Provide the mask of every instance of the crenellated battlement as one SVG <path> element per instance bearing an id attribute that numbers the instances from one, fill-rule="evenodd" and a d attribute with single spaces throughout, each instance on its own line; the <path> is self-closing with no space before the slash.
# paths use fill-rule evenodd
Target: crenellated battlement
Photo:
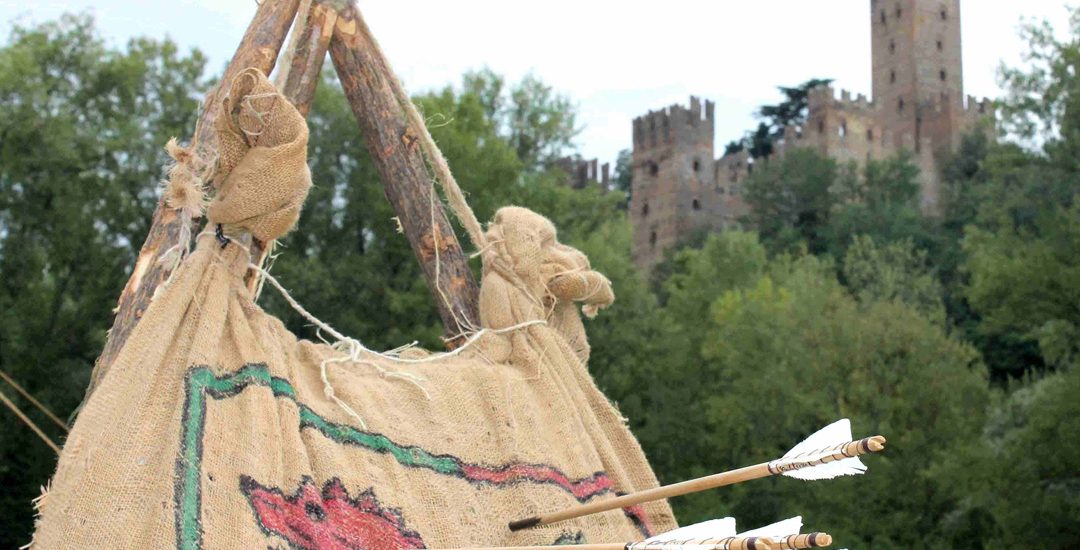
<path id="1" fill-rule="evenodd" d="M 964 107 L 965 112 L 982 116 L 983 115 L 992 115 L 995 110 L 993 101 L 986 97 L 979 99 L 972 95 L 967 95 Z"/>
<path id="2" fill-rule="evenodd" d="M 713 138 L 714 124 L 714 102 L 691 96 L 688 107 L 678 104 L 674 104 L 658 111 L 650 111 L 645 115 L 635 118 L 633 122 L 633 144 L 635 149 L 646 149 L 681 143 L 711 143 Z"/>
<path id="3" fill-rule="evenodd" d="M 610 163 L 599 164 L 598 158 L 586 159 L 578 157 L 566 156 L 556 160 L 553 164 L 567 175 L 567 184 L 574 189 L 583 189 L 590 186 L 597 186 L 602 190 L 607 190 L 610 182 L 611 168 Z"/>
<path id="4" fill-rule="evenodd" d="M 841 89 L 838 97 L 835 89 L 829 85 L 820 85 L 808 91 L 808 105 L 811 111 L 827 108 L 838 110 L 851 110 L 863 112 L 870 112 L 876 107 L 865 94 L 854 94 L 846 89 Z"/>
<path id="5" fill-rule="evenodd" d="M 691 231 L 736 229 L 752 208 L 745 200 L 746 182 L 754 173 L 800 150 L 808 150 L 846 167 L 865 167 L 871 162 L 907 154 L 918 167 L 922 210 L 930 215 L 940 214 L 943 203 L 939 158 L 958 147 L 966 133 L 982 130 L 993 138 L 994 102 L 964 95 L 960 30 L 960 0 L 897 0 L 886 5 L 870 2 L 871 22 L 872 97 L 825 84 L 807 90 L 805 119 L 793 121 L 777 140 L 773 133 L 768 154 L 754 158 L 744 149 L 715 159 L 713 103 L 692 96 L 688 105 L 675 104 L 633 120 L 632 187 L 629 210 L 634 230 L 633 251 L 636 264 L 647 269 L 663 259 L 664 250 L 676 245 Z M 795 45 L 799 37 L 787 37 Z"/>

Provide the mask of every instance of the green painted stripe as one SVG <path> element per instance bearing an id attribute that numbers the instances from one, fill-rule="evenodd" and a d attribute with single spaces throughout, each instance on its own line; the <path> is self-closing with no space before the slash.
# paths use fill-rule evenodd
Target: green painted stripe
<path id="1" fill-rule="evenodd" d="M 201 550 L 200 504 L 201 498 L 201 440 L 203 436 L 208 394 L 216 400 L 233 396 L 250 386 L 262 386 L 270 388 L 274 396 L 292 400 L 299 408 L 301 428 L 307 427 L 314 428 L 335 442 L 352 445 L 393 456 L 403 466 L 429 469 L 441 474 L 460 476 L 463 472 L 460 462 L 453 457 L 434 455 L 418 447 L 401 446 L 384 435 L 362 431 L 347 425 L 330 422 L 297 400 L 295 388 L 286 379 L 270 376 L 267 366 L 259 364 L 249 364 L 233 373 L 219 378 L 207 367 L 194 368 L 188 372 L 186 394 L 185 413 L 182 429 L 180 458 L 177 465 L 176 504 L 178 508 L 178 547 L 182 550 Z"/>

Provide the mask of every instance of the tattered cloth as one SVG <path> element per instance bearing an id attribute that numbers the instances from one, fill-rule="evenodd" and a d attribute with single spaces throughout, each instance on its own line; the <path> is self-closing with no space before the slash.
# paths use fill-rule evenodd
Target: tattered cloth
<path id="1" fill-rule="evenodd" d="M 412 364 L 365 352 L 358 360 L 324 363 L 342 356 L 340 348 L 298 339 L 255 303 L 242 278 L 250 262 L 245 246 L 222 244 L 212 232 L 200 235 L 196 248 L 154 300 L 85 405 L 65 445 L 50 490 L 42 503 L 34 548 L 327 549 L 342 550 L 631 541 L 676 526 L 666 502 L 599 514 L 513 534 L 506 527 L 510 520 L 656 486 L 657 481 L 623 419 L 596 386 L 585 368 L 589 350 L 573 301 L 583 301 L 590 312 L 613 301 L 608 280 L 591 270 L 583 254 L 557 243 L 554 225 L 541 216 L 519 207 L 500 210 L 488 232 L 481 296 L 482 326 L 491 330 L 463 353 Z M 220 191 L 208 212 L 210 222 L 250 231 L 266 241 L 280 236 L 292 226 L 310 182 L 305 159 L 307 132 L 303 119 L 260 73 L 249 71 L 234 83 L 217 130 L 221 133 Z M 422 376 L 421 388 L 386 372 Z M 364 423 L 335 402 L 331 394 L 353 409 Z"/>

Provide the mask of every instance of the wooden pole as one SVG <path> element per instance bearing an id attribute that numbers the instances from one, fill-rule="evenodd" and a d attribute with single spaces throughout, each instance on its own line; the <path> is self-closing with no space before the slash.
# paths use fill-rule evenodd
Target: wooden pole
<path id="1" fill-rule="evenodd" d="M 624 508 L 648 502 L 679 496 L 775 475 L 803 468 L 883 450 L 886 440 L 881 436 L 875 436 L 870 438 L 849 442 L 840 447 L 832 454 L 824 458 L 820 457 L 805 461 L 797 460 L 767 462 L 730 471 L 645 490 L 609 499 L 596 501 L 571 507 L 563 510 L 510 522 L 509 529 L 514 531 L 557 522 L 616 509 Z"/>
<path id="2" fill-rule="evenodd" d="M 354 3 L 350 1 L 338 14 L 330 49 L 331 57 L 368 149 L 384 185 L 384 193 L 394 209 L 406 236 L 421 266 L 446 330 L 447 345 L 452 348 L 464 341 L 463 333 L 479 323 L 478 286 L 440 201 L 433 188 L 427 166 L 419 145 L 416 130 L 409 126 L 403 109 L 396 99 L 387 78 L 391 70 L 377 55 L 374 42 Z"/>
<path id="3" fill-rule="evenodd" d="M 279 68 L 284 76 L 280 86 L 282 92 L 305 118 L 308 114 L 320 79 L 321 72 L 329 47 L 338 13 L 332 6 L 316 1 L 312 1 L 306 13 L 303 26 L 295 29 L 295 48 L 291 50 L 287 68 L 283 66 Z"/>
<path id="4" fill-rule="evenodd" d="M 283 54 L 280 62 L 278 79 L 275 83 L 280 89 L 283 95 L 295 106 L 302 116 L 307 117 L 317 88 L 337 17 L 337 11 L 332 7 L 317 1 L 304 1 L 300 8 L 306 7 L 306 12 L 297 14 L 289 47 Z M 272 247 L 270 243 L 259 243 L 251 248 L 253 263 L 261 267 Z M 259 285 L 260 278 L 255 270 L 249 270 L 245 278 L 248 288 L 254 293 Z"/>
<path id="5" fill-rule="evenodd" d="M 161 255 L 179 243 L 184 222 L 177 211 L 170 208 L 160 199 L 154 212 L 151 227 L 138 256 L 134 269 L 119 299 L 113 324 L 103 351 L 96 364 L 87 392 L 87 396 L 114 361 L 119 351 L 149 305 L 156 290 L 171 275 L 171 266 L 161 262 Z M 246 68 L 255 67 L 267 74 L 271 71 L 298 7 L 299 0 L 263 0 L 218 85 L 208 93 L 193 136 L 192 145 L 212 143 L 214 121 L 219 113 L 221 95 L 237 74 Z M 261 243 L 254 243 L 260 252 L 252 257 L 261 256 Z"/>
<path id="6" fill-rule="evenodd" d="M 46 407 L 31 394 L 4 372 L 0 370 L 0 377 L 15 389 L 21 395 L 35 406 L 51 420 L 66 432 L 70 430 L 64 422 L 50 410 Z"/>
<path id="7" fill-rule="evenodd" d="M 55 443 L 28 417 L 4 394 L 0 392 L 0 401 L 6 406 L 43 441 L 59 455 L 62 449 Z"/>

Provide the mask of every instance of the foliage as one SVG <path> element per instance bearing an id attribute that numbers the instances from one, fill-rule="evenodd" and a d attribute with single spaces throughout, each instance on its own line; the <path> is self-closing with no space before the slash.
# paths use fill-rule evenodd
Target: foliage
<path id="1" fill-rule="evenodd" d="M 765 162 L 748 177 L 745 184 L 745 200 L 751 211 L 748 222 L 760 232 L 763 241 L 768 243 L 772 251 L 789 251 L 804 246 L 813 253 L 823 252 L 826 248 L 823 231 L 827 227 L 837 199 L 831 190 L 846 174 L 833 159 L 824 157 L 808 149 L 797 149 L 789 152 L 782 158 Z"/>
<path id="2" fill-rule="evenodd" d="M 758 112 L 758 117 L 767 121 L 769 130 L 774 138 L 783 137 L 784 129 L 789 126 L 802 127 L 808 115 L 809 99 L 809 92 L 816 87 L 831 85 L 832 79 L 813 78 L 794 87 L 787 87 L 783 86 L 777 87 L 785 99 L 776 105 L 763 105 Z"/>
<path id="3" fill-rule="evenodd" d="M 790 126 L 800 130 L 805 122 L 809 112 L 809 91 L 817 87 L 830 84 L 832 79 L 813 78 L 795 87 L 778 86 L 784 98 L 779 104 L 761 106 L 756 116 L 762 120 L 755 130 L 747 132 L 743 138 L 729 142 L 725 147 L 723 154 L 726 155 L 746 150 L 752 158 L 763 159 L 771 156 L 774 150 L 773 143 L 777 140 L 782 139 L 786 128 Z"/>
<path id="4" fill-rule="evenodd" d="M 745 188 L 754 231 L 689 235 L 649 277 L 630 261 L 631 229 L 625 210 L 632 155 L 623 151 L 616 166 L 616 192 L 569 189 L 552 161 L 573 151 L 576 116 L 571 101 L 531 75 L 512 85 L 488 69 L 465 75 L 461 83 L 415 97 L 481 220 L 511 202 L 540 211 L 557 223 L 562 241 L 580 248 L 613 281 L 617 302 L 587 325 L 592 347 L 590 370 L 606 393 L 618 403 L 662 480 L 671 482 L 771 459 L 813 430 L 841 416 L 851 417 L 858 434 L 883 433 L 891 440 L 885 455 L 868 458 L 870 475 L 808 485 L 786 479 L 765 480 L 672 501 L 683 523 L 733 513 L 745 526 L 803 513 L 810 528 L 829 531 L 847 546 L 979 548 L 1028 545 L 1032 536 L 1050 548 L 1079 546 L 1077 488 L 1080 295 L 1080 217 L 1075 65 L 1080 56 L 1076 16 L 1071 39 L 1059 41 L 1044 27 L 1031 27 L 1029 66 L 1003 70 L 1005 124 L 1024 144 L 994 143 L 987 128 L 976 129 L 944 163 L 942 215 L 928 218 L 920 213 L 918 173 L 908 157 L 867 163 L 861 172 L 803 149 L 758 162 Z M 189 136 L 207 82 L 201 53 L 180 54 L 170 41 L 135 40 L 120 49 L 104 46 L 87 17 L 67 17 L 38 27 L 16 27 L 0 51 L 0 367 L 62 416 L 75 410 L 110 321 L 110 311 L 148 226 L 169 136 Z M 436 348 L 441 329 L 417 263 L 396 224 L 356 125 L 331 72 L 325 73 L 310 116 L 310 161 L 315 184 L 297 229 L 282 241 L 273 271 L 312 312 L 372 347 L 390 348 L 415 339 Z M 16 547 L 30 539 L 32 498 L 56 466 L 52 452 L 21 427 L 0 432 L 0 547 Z M 782 126 L 802 121 L 809 84 L 785 90 L 786 101 L 767 110 L 757 139 L 736 144 L 758 154 Z M 270 290 L 259 301 L 301 336 L 313 336 L 310 328 Z M 62 432 L 31 411 L 52 437 L 62 441 Z"/>
<path id="5" fill-rule="evenodd" d="M 582 130 L 576 125 L 576 113 L 570 98 L 558 93 L 531 73 L 507 90 L 504 79 L 488 69 L 467 73 L 464 78 L 464 89 L 468 92 L 475 92 L 480 98 L 488 118 L 495 121 L 526 168 L 532 170 L 540 169 L 560 157 L 573 146 L 574 139 Z"/>
<path id="6" fill-rule="evenodd" d="M 122 50 L 108 49 L 94 33 L 90 17 L 68 17 L 36 27 L 15 27 L 0 53 L 0 367 L 58 415 L 65 417 L 80 403 L 93 362 L 104 343 L 113 305 L 146 233 L 165 156 L 162 146 L 171 136 L 189 134 L 205 84 L 202 75 L 205 59 L 197 52 L 182 56 L 172 41 L 133 40 Z M 30 540 L 31 499 L 55 468 L 55 455 L 5 410 L 0 447 L 0 547 L 16 548 Z M 29 414 L 56 441 L 65 434 L 35 410 Z M 2 392 L 13 399 L 17 395 L 5 387 Z"/>
<path id="7" fill-rule="evenodd" d="M 888 456 L 872 458 L 872 476 L 807 485 L 782 479 L 737 486 L 674 501 L 684 521 L 700 520 L 711 515 L 731 514 L 752 525 L 802 512 L 808 525 L 826 525 L 843 540 L 896 549 L 931 544 L 938 511 L 948 510 L 954 498 L 937 491 L 940 481 L 918 474 L 947 452 L 948 442 L 968 441 L 977 432 L 988 393 L 974 349 L 949 337 L 941 326 L 902 302 L 869 297 L 856 301 L 835 278 L 831 265 L 811 256 L 775 259 L 753 278 L 720 293 L 709 306 L 708 323 L 673 311 L 685 332 L 702 332 L 700 354 L 686 365 L 696 383 L 687 389 L 690 414 L 697 420 L 685 426 L 697 445 L 683 451 L 699 458 L 678 469 L 681 478 L 765 460 L 779 455 L 808 433 L 838 417 L 853 417 L 857 433 L 895 433 Z M 723 264 L 761 269 L 756 261 L 744 262 L 746 251 L 731 248 Z M 700 297 L 691 286 L 673 293 L 670 306 Z M 761 258 L 765 251 L 759 245 L 754 257 Z M 888 490 L 903 485 L 908 491 Z"/>
<path id="8" fill-rule="evenodd" d="M 841 272 L 846 287 L 861 303 L 872 303 L 876 301 L 899 301 L 918 311 L 929 320 L 944 322 L 944 311 L 941 284 L 928 265 L 928 256 L 925 250 L 917 249 L 910 240 L 900 241 L 879 245 L 868 234 L 855 237 L 843 260 Z"/>

